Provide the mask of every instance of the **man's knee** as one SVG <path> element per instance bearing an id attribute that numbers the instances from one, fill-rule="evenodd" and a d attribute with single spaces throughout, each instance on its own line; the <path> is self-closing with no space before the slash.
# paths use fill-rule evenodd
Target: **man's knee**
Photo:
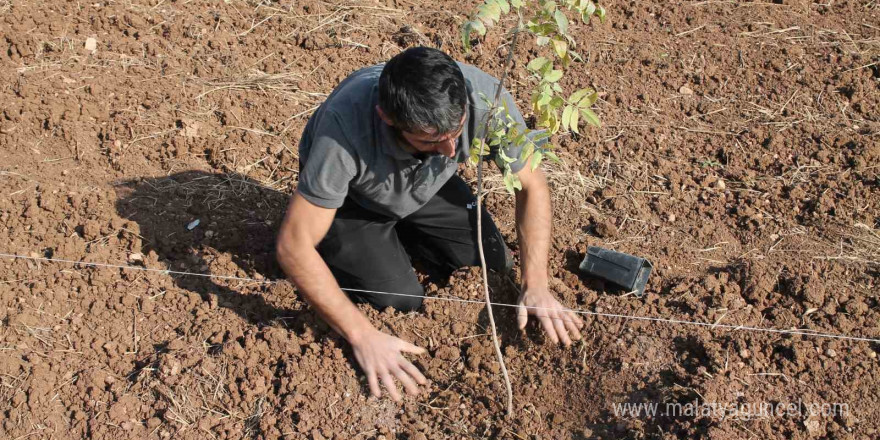
<path id="1" fill-rule="evenodd" d="M 413 273 L 412 275 L 388 282 L 377 283 L 365 288 L 360 289 L 369 292 L 350 292 L 350 294 L 360 302 L 366 302 L 380 310 L 390 307 L 402 312 L 406 312 L 418 310 L 421 307 L 425 293 L 423 288 L 419 283 Z"/>
<path id="2" fill-rule="evenodd" d="M 388 307 L 392 307 L 398 311 L 405 312 L 415 311 L 421 308 L 424 296 L 422 295 L 407 296 L 387 295 L 387 303 L 381 308 Z"/>

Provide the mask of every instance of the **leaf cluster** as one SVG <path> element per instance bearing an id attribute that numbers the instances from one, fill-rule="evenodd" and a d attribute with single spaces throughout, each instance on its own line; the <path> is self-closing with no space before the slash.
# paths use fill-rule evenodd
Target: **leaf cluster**
<path id="1" fill-rule="evenodd" d="M 497 151 L 496 163 L 503 171 L 503 180 L 507 189 L 511 193 L 522 188 L 519 178 L 511 169 L 512 164 L 521 160 L 534 171 L 545 158 L 558 162 L 559 158 L 553 151 L 555 145 L 545 142 L 552 134 L 545 130 L 538 131 L 529 129 L 516 121 L 510 114 L 506 101 L 501 100 L 500 105 L 490 112 L 488 130 L 485 137 L 476 137 L 472 140 L 468 162 L 471 165 L 478 165 L 481 159 L 489 154 L 493 149 Z M 481 99 L 491 108 L 493 103 L 484 95 L 480 94 Z M 520 152 L 518 157 L 511 157 L 507 154 L 508 150 Z"/>
<path id="2" fill-rule="evenodd" d="M 492 126 L 484 141 L 477 139 L 472 143 L 469 162 L 476 165 L 482 156 L 489 154 L 490 147 L 498 145 L 509 145 L 523 147 L 519 158 L 509 158 L 504 155 L 503 149 L 499 150 L 500 165 L 504 171 L 505 183 L 509 192 L 522 188 L 517 177 L 510 170 L 510 164 L 519 160 L 528 161 L 534 170 L 545 157 L 557 158 L 550 150 L 554 147 L 548 144 L 539 148 L 535 143 L 561 130 L 580 133 L 578 126 L 582 120 L 590 125 L 600 127 L 600 120 L 591 108 L 599 97 L 594 90 L 587 88 L 577 90 L 566 97 L 559 83 L 563 79 L 565 70 L 575 61 L 582 61 L 581 56 L 575 51 L 576 41 L 571 35 L 572 21 L 568 18 L 572 14 L 586 25 L 594 15 L 604 22 L 606 15 L 605 9 L 591 0 L 538 0 L 527 8 L 524 0 L 486 0 L 476 10 L 472 18 L 463 24 L 461 36 L 465 50 L 471 50 L 472 35 L 485 36 L 489 29 L 499 24 L 503 16 L 512 12 L 517 16 L 517 28 L 528 32 L 534 36 L 539 47 L 548 48 L 549 56 L 539 56 L 529 61 L 526 67 L 536 82 L 531 94 L 531 107 L 537 118 L 537 126 L 547 130 L 537 136 L 530 135 L 531 130 L 515 124 L 504 106 L 498 108 L 495 120 L 500 122 Z M 490 109 L 495 105 L 489 101 Z M 531 15 L 524 18 L 526 11 Z"/>

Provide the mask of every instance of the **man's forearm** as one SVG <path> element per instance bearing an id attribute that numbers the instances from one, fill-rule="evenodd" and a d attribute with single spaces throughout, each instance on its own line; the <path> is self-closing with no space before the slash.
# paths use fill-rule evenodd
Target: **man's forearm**
<path id="1" fill-rule="evenodd" d="M 539 172 L 532 176 L 533 181 L 529 187 L 516 193 L 516 222 L 518 238 L 520 244 L 523 287 L 547 285 L 548 279 L 547 270 L 551 231 L 551 208 L 549 191 L 544 174 Z"/>
<path id="2" fill-rule="evenodd" d="M 307 246 L 301 246 L 286 244 L 279 244 L 277 256 L 280 265 L 290 278 L 304 298 L 329 325 L 353 345 L 367 330 L 373 329 L 372 325 L 339 287 L 335 279 L 326 264 L 314 248 Z"/>

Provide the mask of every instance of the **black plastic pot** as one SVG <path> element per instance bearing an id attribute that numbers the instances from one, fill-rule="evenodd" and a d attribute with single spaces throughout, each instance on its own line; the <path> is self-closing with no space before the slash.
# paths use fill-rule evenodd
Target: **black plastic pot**
<path id="1" fill-rule="evenodd" d="M 643 295 L 646 284 L 652 269 L 652 265 L 647 259 L 598 247 L 590 246 L 586 256 L 578 268 L 585 274 L 603 279 L 626 289 L 639 297 Z"/>

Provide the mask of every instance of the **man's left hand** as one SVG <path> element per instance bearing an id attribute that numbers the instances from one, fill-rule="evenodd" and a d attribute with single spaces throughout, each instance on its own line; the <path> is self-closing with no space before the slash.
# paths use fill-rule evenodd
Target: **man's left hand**
<path id="1" fill-rule="evenodd" d="M 532 288 L 524 290 L 520 296 L 518 303 L 518 311 L 517 316 L 520 329 L 524 329 L 528 320 L 528 315 L 533 315 L 538 319 L 550 339 L 555 343 L 561 342 L 566 346 L 570 346 L 572 340 L 581 340 L 581 335 L 580 331 L 584 325 L 583 320 L 574 312 L 565 308 L 547 288 Z"/>

